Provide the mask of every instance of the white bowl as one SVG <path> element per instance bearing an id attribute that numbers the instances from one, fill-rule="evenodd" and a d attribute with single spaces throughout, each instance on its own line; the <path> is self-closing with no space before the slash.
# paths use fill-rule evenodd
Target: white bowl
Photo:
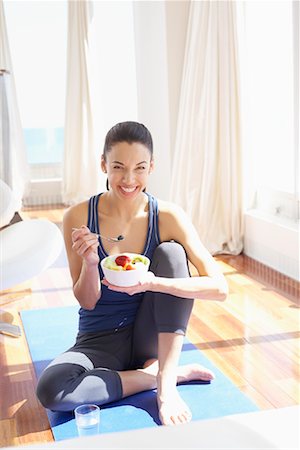
<path id="1" fill-rule="evenodd" d="M 149 268 L 150 262 L 149 258 L 143 255 L 132 253 L 128 253 L 124 253 L 108 256 L 101 261 L 101 267 L 105 277 L 108 282 L 116 286 L 125 287 L 133 286 L 139 283 L 142 278 Z M 114 261 L 118 256 L 122 256 L 124 255 L 128 256 L 132 259 L 136 257 L 141 257 L 145 262 L 138 263 L 135 265 L 131 265 L 136 268 L 130 270 L 116 270 L 110 269 L 104 266 L 109 262 Z"/>

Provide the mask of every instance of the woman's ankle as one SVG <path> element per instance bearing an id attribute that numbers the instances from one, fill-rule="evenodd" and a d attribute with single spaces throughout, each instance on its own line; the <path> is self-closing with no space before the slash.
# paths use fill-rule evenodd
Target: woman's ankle
<path id="1" fill-rule="evenodd" d="M 162 402 L 169 398 L 169 397 L 173 395 L 174 391 L 175 389 L 176 391 L 177 379 L 177 375 L 175 371 L 165 371 L 161 372 L 159 371 L 156 378 L 157 382 L 157 395 L 158 399 Z"/>

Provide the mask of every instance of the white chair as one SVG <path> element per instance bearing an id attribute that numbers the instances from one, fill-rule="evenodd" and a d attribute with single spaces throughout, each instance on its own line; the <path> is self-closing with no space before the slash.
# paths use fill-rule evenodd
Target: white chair
<path id="1" fill-rule="evenodd" d="M 15 207 L 16 203 L 11 190 L 4 182 L 0 180 L 0 197 L 1 201 L 0 216 L 0 221 L 1 227 L 6 227 L 0 230 L 0 291 L 5 290 L 31 279 L 50 267 L 56 260 L 60 254 L 63 248 L 63 240 L 61 232 L 57 226 L 49 220 L 41 219 L 28 219 L 20 221 L 16 223 L 9 224 L 16 212 Z M 7 324 L 2 323 L 7 332 Z"/>
<path id="2" fill-rule="evenodd" d="M 10 187 L 4 182 L 0 178 L 0 229 L 8 224 L 9 224 L 15 213 L 19 210 L 21 206 L 21 202 L 16 199 Z"/>
<path id="3" fill-rule="evenodd" d="M 7 227 L 0 232 L 0 245 L 1 249 L 0 260 L 1 267 L 0 286 L 0 290 L 4 290 L 31 279 L 50 267 L 56 261 L 62 250 L 63 242 L 61 233 L 58 227 L 50 221 L 42 219 L 33 219 L 18 222 Z"/>

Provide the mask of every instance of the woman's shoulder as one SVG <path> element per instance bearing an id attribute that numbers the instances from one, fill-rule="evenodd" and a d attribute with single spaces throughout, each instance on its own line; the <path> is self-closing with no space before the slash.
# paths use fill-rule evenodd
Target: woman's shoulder
<path id="1" fill-rule="evenodd" d="M 178 242 L 182 242 L 182 234 L 186 228 L 189 221 L 186 214 L 182 208 L 178 205 L 172 202 L 160 200 L 158 200 L 159 218 L 159 228 L 160 234 L 162 241 L 168 241 L 173 239 Z"/>
<path id="2" fill-rule="evenodd" d="M 188 222 L 188 218 L 185 212 L 182 207 L 175 203 L 168 201 L 162 200 L 158 200 L 159 222 L 160 226 L 173 227 L 173 226 L 178 227 L 176 226 L 182 227 L 182 225 Z"/>
<path id="3" fill-rule="evenodd" d="M 175 203 L 168 201 L 157 199 L 159 213 L 162 215 L 169 216 L 174 216 L 183 215 L 185 214 L 184 210 L 180 206 Z"/>

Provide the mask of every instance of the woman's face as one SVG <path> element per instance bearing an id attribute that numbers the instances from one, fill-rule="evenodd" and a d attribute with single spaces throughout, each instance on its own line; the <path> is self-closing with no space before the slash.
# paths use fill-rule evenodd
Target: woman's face
<path id="1" fill-rule="evenodd" d="M 110 151 L 107 154 L 106 161 L 102 160 L 101 165 L 103 171 L 107 173 L 110 188 L 122 199 L 134 199 L 146 187 L 149 175 L 153 168 L 153 161 L 151 158 L 150 152 L 147 147 L 140 143 L 135 143 L 129 144 L 126 142 L 120 142 L 111 147 Z"/>

